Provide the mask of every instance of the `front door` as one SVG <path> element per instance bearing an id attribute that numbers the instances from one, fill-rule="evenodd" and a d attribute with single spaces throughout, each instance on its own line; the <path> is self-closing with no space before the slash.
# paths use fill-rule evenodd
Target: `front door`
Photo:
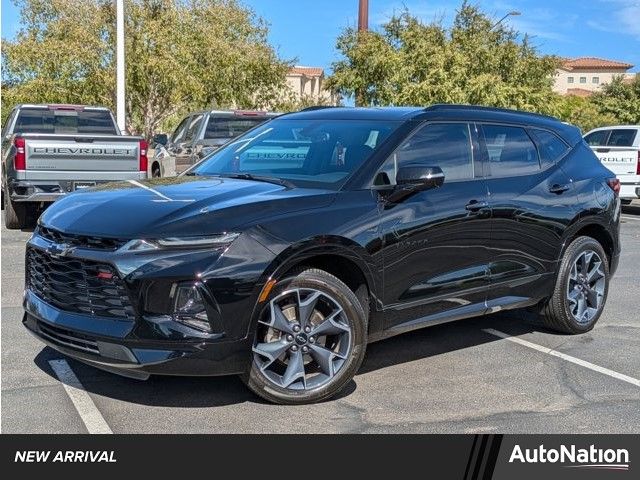
<path id="1" fill-rule="evenodd" d="M 489 254 L 487 248 L 490 236 L 487 188 L 481 174 L 481 165 L 473 158 L 477 147 L 472 132 L 474 127 L 466 123 L 430 123 L 421 126 L 397 149 L 383 166 L 376 178 L 376 184 L 394 183 L 397 170 L 400 166 L 418 163 L 423 165 L 440 167 L 445 175 L 444 184 L 440 187 L 418 193 L 396 204 L 381 201 L 381 232 L 383 241 L 385 327 L 397 332 L 461 317 L 484 313 L 486 293 L 489 284 L 488 275 Z"/>

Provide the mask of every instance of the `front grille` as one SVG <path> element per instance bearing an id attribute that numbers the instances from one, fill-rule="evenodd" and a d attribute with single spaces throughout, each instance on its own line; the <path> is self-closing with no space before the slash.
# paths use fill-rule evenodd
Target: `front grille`
<path id="1" fill-rule="evenodd" d="M 43 226 L 38 226 L 36 234 L 44 238 L 57 244 L 67 244 L 70 246 L 84 248 L 106 250 L 116 250 L 125 244 L 127 240 L 91 236 L 70 234 L 60 232 L 54 229 Z"/>
<path id="2" fill-rule="evenodd" d="M 99 317 L 134 319 L 134 311 L 124 283 L 113 268 L 107 264 L 77 258 L 51 255 L 37 248 L 27 247 L 26 258 L 26 286 L 37 296 L 47 303 L 63 311 L 78 313 Z"/>
<path id="3" fill-rule="evenodd" d="M 70 347 L 95 354 L 99 354 L 99 349 L 96 341 L 90 337 L 57 327 L 52 326 L 39 321 L 38 325 L 41 335 L 53 342 L 59 345 Z"/>

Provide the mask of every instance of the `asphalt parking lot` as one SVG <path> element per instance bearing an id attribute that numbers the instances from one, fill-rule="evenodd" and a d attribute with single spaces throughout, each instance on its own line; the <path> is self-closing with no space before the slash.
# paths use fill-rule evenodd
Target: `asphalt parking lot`
<path id="1" fill-rule="evenodd" d="M 519 311 L 437 326 L 370 345 L 362 369 L 340 397 L 318 405 L 295 407 L 269 405 L 250 393 L 237 377 L 201 378 L 156 377 L 144 382 L 114 376 L 73 361 L 55 362 L 65 357 L 40 343 L 23 329 L 21 301 L 24 277 L 24 246 L 31 233 L 2 230 L 2 276 L 1 343 L 2 432 L 7 433 L 84 433 L 91 431 L 122 433 L 372 433 L 392 432 L 449 433 L 640 433 L 640 202 L 624 209 L 622 230 L 623 252 L 619 270 L 611 283 L 607 306 L 594 331 L 580 336 L 557 335 L 544 330 L 532 316 Z"/>

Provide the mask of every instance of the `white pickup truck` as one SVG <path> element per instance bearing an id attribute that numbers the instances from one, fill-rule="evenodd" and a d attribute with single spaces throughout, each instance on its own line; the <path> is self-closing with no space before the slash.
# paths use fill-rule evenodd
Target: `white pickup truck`
<path id="1" fill-rule="evenodd" d="M 585 141 L 592 149 L 602 163 L 617 176 L 621 184 L 620 197 L 623 204 L 629 204 L 632 200 L 640 198 L 640 126 L 613 126 L 597 128 L 587 133 L 584 137 Z"/>
<path id="2" fill-rule="evenodd" d="M 141 137 L 122 135 L 108 108 L 77 105 L 18 105 L 10 113 L 2 131 L 2 200 L 5 213 L 5 226 L 10 229 L 22 229 L 39 208 L 71 192 L 106 182 L 124 180 L 139 180 L 147 178 L 147 142 Z"/>

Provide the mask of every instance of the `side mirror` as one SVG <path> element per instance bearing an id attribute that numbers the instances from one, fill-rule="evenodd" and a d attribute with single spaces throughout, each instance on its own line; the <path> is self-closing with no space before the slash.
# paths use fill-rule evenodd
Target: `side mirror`
<path id="1" fill-rule="evenodd" d="M 439 187 L 444 183 L 445 176 L 441 168 L 436 166 L 425 166 L 417 164 L 415 165 L 410 165 L 399 168 L 396 177 L 396 183 L 399 187 L 416 191 L 422 191 Z"/>
<path id="2" fill-rule="evenodd" d="M 385 195 L 388 206 L 384 208 L 390 208 L 394 204 L 400 203 L 415 194 L 419 192 L 439 187 L 444 183 L 445 176 L 440 167 L 425 166 L 417 164 L 399 167 L 396 177 L 396 187 L 389 193 Z"/>
<path id="3" fill-rule="evenodd" d="M 154 144 L 159 144 L 165 146 L 166 146 L 168 142 L 168 138 L 167 134 L 158 134 L 154 135 L 152 140 Z"/>

